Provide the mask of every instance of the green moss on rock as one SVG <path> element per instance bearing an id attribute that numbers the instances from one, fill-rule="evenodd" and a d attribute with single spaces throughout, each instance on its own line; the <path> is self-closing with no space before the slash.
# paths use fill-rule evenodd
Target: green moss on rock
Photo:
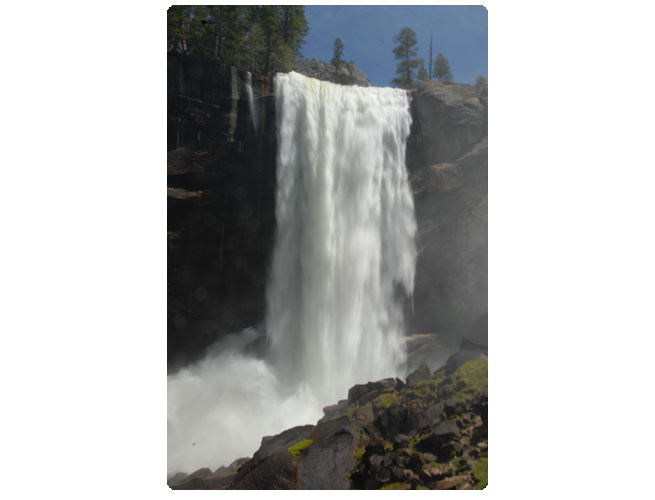
<path id="1" fill-rule="evenodd" d="M 463 364 L 454 372 L 453 377 L 455 382 L 454 385 L 456 391 L 452 399 L 463 401 L 481 396 L 488 391 L 488 360 L 484 359 L 475 359 L 467 362 Z"/>
<path id="2" fill-rule="evenodd" d="M 440 384 L 445 380 L 446 376 L 445 371 L 438 371 L 432 378 L 418 382 L 414 388 L 414 393 L 423 398 L 424 398 L 430 395 L 436 395 L 436 391 Z"/>
<path id="3" fill-rule="evenodd" d="M 392 483 L 385 485 L 380 488 L 380 490 L 406 490 L 412 488 L 410 487 L 412 486 L 407 483 L 402 483 L 398 482 L 396 483 Z"/>
<path id="4" fill-rule="evenodd" d="M 394 392 L 390 392 L 388 393 L 384 393 L 377 397 L 373 402 L 373 408 L 389 408 L 392 404 L 398 400 L 398 394 Z"/>
<path id="5" fill-rule="evenodd" d="M 488 482 L 488 457 L 481 457 L 478 461 L 474 466 L 472 470 L 473 474 L 478 481 L 475 486 L 476 489 L 483 489 L 487 486 Z"/>
<path id="6" fill-rule="evenodd" d="M 288 452 L 295 457 L 298 457 L 301 453 L 304 450 L 308 447 L 313 443 L 313 440 L 309 439 L 305 439 L 295 444 L 288 448 Z"/>

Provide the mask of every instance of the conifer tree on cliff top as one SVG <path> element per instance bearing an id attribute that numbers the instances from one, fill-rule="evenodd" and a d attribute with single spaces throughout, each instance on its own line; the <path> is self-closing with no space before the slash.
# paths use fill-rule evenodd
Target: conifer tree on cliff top
<path id="1" fill-rule="evenodd" d="M 439 53 L 435 61 L 435 68 L 434 73 L 437 79 L 444 81 L 446 83 L 452 83 L 453 79 L 449 63 L 443 54 Z"/>
<path id="2" fill-rule="evenodd" d="M 167 50 L 182 55 L 186 54 L 252 71 L 271 73 L 278 71 L 290 71 L 301 54 L 300 50 L 305 41 L 309 28 L 303 6 L 274 6 L 270 5 L 258 6 L 234 5 L 184 6 L 171 6 L 168 10 L 168 29 Z"/>
<path id="3" fill-rule="evenodd" d="M 427 71 L 424 66 L 425 65 L 421 65 L 418 72 L 418 80 L 422 81 L 424 80 L 428 80 L 429 78 L 428 72 Z"/>
<path id="4" fill-rule="evenodd" d="M 393 37 L 394 42 L 398 44 L 393 50 L 395 57 L 400 60 L 396 69 L 397 78 L 393 79 L 393 83 L 398 87 L 405 88 L 411 87 L 414 83 L 414 70 L 420 67 L 423 63 L 422 59 L 415 58 L 418 51 L 416 34 L 410 27 L 404 27 L 398 34 Z"/>
<path id="5" fill-rule="evenodd" d="M 343 58 L 343 52 L 344 46 L 340 38 L 337 38 L 334 43 L 333 50 L 333 57 L 331 63 L 335 68 L 335 83 L 350 83 L 349 78 L 341 73 L 339 73 L 339 68 L 347 64 Z"/>

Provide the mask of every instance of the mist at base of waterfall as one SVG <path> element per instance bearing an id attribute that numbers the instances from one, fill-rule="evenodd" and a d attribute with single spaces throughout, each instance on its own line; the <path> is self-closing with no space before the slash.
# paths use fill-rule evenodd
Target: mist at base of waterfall
<path id="1" fill-rule="evenodd" d="M 222 465 L 227 465 L 237 458 L 251 456 L 259 447 L 263 436 L 277 434 L 290 427 L 305 424 L 314 424 L 322 415 L 322 408 L 326 404 L 320 404 L 307 385 L 301 383 L 289 393 L 289 388 L 281 387 L 272 367 L 263 359 L 259 359 L 248 352 L 247 347 L 261 335 L 253 329 L 246 329 L 241 333 L 228 336 L 215 343 L 203 359 L 168 377 L 168 472 L 192 472 L 202 467 L 208 467 L 214 470 Z"/>

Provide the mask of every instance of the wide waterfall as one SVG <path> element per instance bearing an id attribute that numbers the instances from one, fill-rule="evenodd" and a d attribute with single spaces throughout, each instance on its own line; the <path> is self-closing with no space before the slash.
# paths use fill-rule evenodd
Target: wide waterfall
<path id="1" fill-rule="evenodd" d="M 405 145 L 411 126 L 408 98 L 404 90 L 342 86 L 291 73 L 278 75 L 276 79 L 278 142 L 276 222 L 277 233 L 268 294 L 267 334 L 270 340 L 272 360 L 286 383 L 303 381 L 325 403 L 342 398 L 352 384 L 397 375 L 404 358 L 402 335 L 402 314 L 397 295 L 399 285 L 408 294 L 413 290 L 416 251 L 414 239 L 416 226 L 412 199 L 405 166 Z"/>
<path id="2" fill-rule="evenodd" d="M 292 73 L 276 75 L 275 86 L 278 133 L 276 239 L 267 292 L 268 307 L 264 332 L 251 329 L 221 339 L 201 361 L 168 377 L 168 470 L 191 472 L 201 467 L 216 468 L 242 456 L 252 456 L 264 435 L 276 434 L 291 426 L 314 423 L 322 416 L 322 407 L 345 397 L 351 385 L 401 374 L 405 357 L 401 300 L 413 292 L 416 252 L 414 239 L 416 228 L 412 198 L 405 167 L 405 145 L 411 126 L 408 97 L 403 90 L 341 86 Z M 247 346 L 265 333 L 268 349 L 263 359 L 254 357 Z"/>

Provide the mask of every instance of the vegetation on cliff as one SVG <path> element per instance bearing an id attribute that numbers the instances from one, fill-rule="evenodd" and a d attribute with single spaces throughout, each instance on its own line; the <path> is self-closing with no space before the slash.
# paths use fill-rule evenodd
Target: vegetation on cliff
<path id="1" fill-rule="evenodd" d="M 416 33 L 409 27 L 404 27 L 398 34 L 394 36 L 393 40 L 397 44 L 393 51 L 394 55 L 399 61 L 396 68 L 396 72 L 397 78 L 393 79 L 393 83 L 397 86 L 403 88 L 408 88 L 412 86 L 414 82 L 414 71 L 423 65 L 423 59 L 416 58 L 418 51 Z"/>
<path id="2" fill-rule="evenodd" d="M 453 77 L 450 66 L 448 61 L 442 53 L 439 53 L 435 61 L 434 73 L 437 79 L 442 81 L 446 83 L 452 83 Z"/>
<path id="3" fill-rule="evenodd" d="M 289 71 L 293 69 L 309 29 L 303 6 L 280 6 L 221 5 L 201 6 L 179 5 L 170 7 L 168 11 L 168 50 L 218 61 L 223 64 L 229 65 L 253 72 L 268 73 L 279 71 Z"/>

